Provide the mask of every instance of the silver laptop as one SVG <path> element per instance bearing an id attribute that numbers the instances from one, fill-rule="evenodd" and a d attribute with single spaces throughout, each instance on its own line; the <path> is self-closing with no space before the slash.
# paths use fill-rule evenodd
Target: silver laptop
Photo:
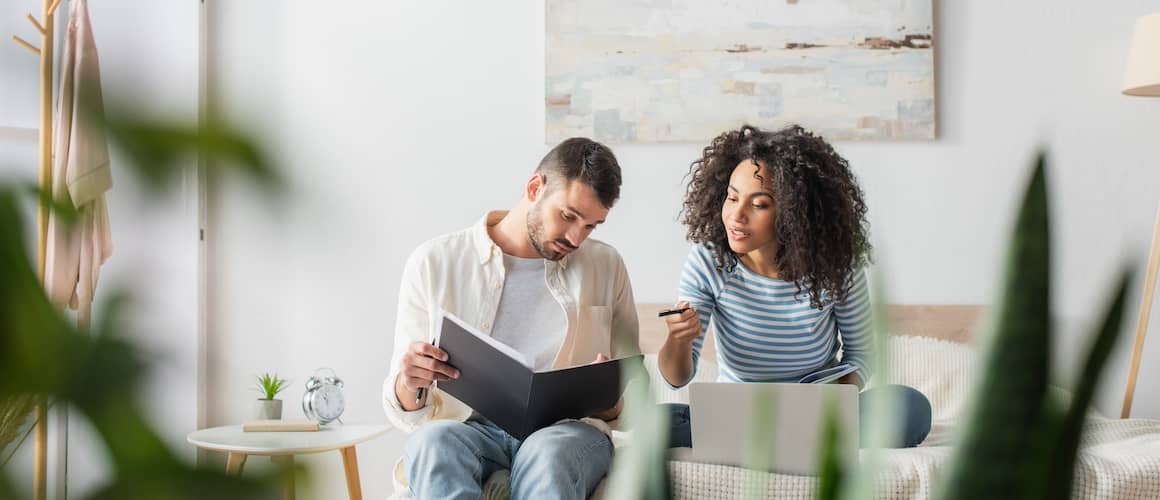
<path id="1" fill-rule="evenodd" d="M 838 458 L 848 467 L 857 466 L 859 446 L 859 403 L 857 386 L 843 384 L 754 383 L 693 383 L 690 387 L 690 408 L 692 449 L 689 453 L 693 461 L 728 465 L 795 475 L 817 475 L 822 455 L 827 408 L 832 408 L 838 423 Z"/>

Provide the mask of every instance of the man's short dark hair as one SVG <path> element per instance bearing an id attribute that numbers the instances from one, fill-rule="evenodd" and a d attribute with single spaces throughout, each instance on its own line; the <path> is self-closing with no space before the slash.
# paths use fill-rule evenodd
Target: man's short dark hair
<path id="1" fill-rule="evenodd" d="M 537 167 L 536 172 L 545 176 L 549 192 L 567 186 L 571 181 L 578 180 L 592 188 L 605 208 L 610 209 L 617 200 L 622 182 L 620 166 L 612 151 L 602 144 L 587 138 L 576 137 L 565 140 L 548 152 Z"/>

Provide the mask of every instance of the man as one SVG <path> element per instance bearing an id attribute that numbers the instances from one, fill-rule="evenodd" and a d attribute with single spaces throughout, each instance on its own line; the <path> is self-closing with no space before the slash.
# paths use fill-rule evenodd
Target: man
<path id="1" fill-rule="evenodd" d="M 442 308 L 520 352 L 538 370 L 566 367 L 634 354 L 638 351 L 638 325 L 630 282 L 621 257 L 611 246 L 587 237 L 605 220 L 619 193 L 622 172 L 610 149 L 587 138 L 571 138 L 556 146 L 545 156 L 525 186 L 522 197 L 509 212 L 489 212 L 475 226 L 425 242 L 407 259 L 400 292 L 391 372 L 384 384 L 384 407 L 392 423 L 412 433 L 404 447 L 403 461 L 410 490 L 417 498 L 480 498 L 481 483 L 497 471 L 510 470 L 512 498 L 586 498 L 609 470 L 613 449 L 606 423 L 619 415 L 619 405 L 593 418 L 561 422 L 535 432 L 521 443 L 453 397 L 431 387 L 432 382 L 458 377 L 457 371 L 446 363 L 446 353 L 431 344 L 431 332 Z"/>

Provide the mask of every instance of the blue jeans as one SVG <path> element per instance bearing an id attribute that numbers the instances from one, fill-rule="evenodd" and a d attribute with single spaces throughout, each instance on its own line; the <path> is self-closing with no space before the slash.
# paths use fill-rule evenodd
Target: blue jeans
<path id="1" fill-rule="evenodd" d="M 466 422 L 436 421 L 423 426 L 411 435 L 405 445 L 403 456 L 408 472 L 411 493 L 418 499 L 479 499 L 482 493 L 482 483 L 496 471 L 510 469 L 512 499 L 585 499 L 607 473 L 612 461 L 613 447 L 609 438 L 599 430 L 581 422 L 567 422 L 546 427 L 532 434 L 522 443 L 486 419 L 476 416 Z"/>
<path id="2" fill-rule="evenodd" d="M 860 419 L 859 417 L 860 436 L 864 447 L 867 434 L 868 416 L 866 412 L 868 400 L 880 397 L 891 397 L 898 401 L 902 418 L 897 424 L 899 442 L 889 443 L 889 447 L 894 448 L 915 447 L 923 441 L 930 431 L 932 410 L 928 399 L 920 392 L 910 387 L 899 385 L 884 385 L 863 391 L 859 396 Z M 670 447 L 692 447 L 690 412 L 687 404 L 668 404 L 670 415 Z"/>

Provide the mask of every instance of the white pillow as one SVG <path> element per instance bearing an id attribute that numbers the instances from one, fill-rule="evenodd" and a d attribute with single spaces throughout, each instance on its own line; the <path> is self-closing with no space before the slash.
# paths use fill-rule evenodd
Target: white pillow
<path id="1" fill-rule="evenodd" d="M 978 370 L 978 357 L 971 345 L 925 337 L 898 337 L 890 338 L 889 362 L 885 382 L 913 387 L 925 395 L 931 403 L 932 411 L 931 431 L 922 446 L 944 445 L 949 443 L 951 432 L 966 410 Z"/>

